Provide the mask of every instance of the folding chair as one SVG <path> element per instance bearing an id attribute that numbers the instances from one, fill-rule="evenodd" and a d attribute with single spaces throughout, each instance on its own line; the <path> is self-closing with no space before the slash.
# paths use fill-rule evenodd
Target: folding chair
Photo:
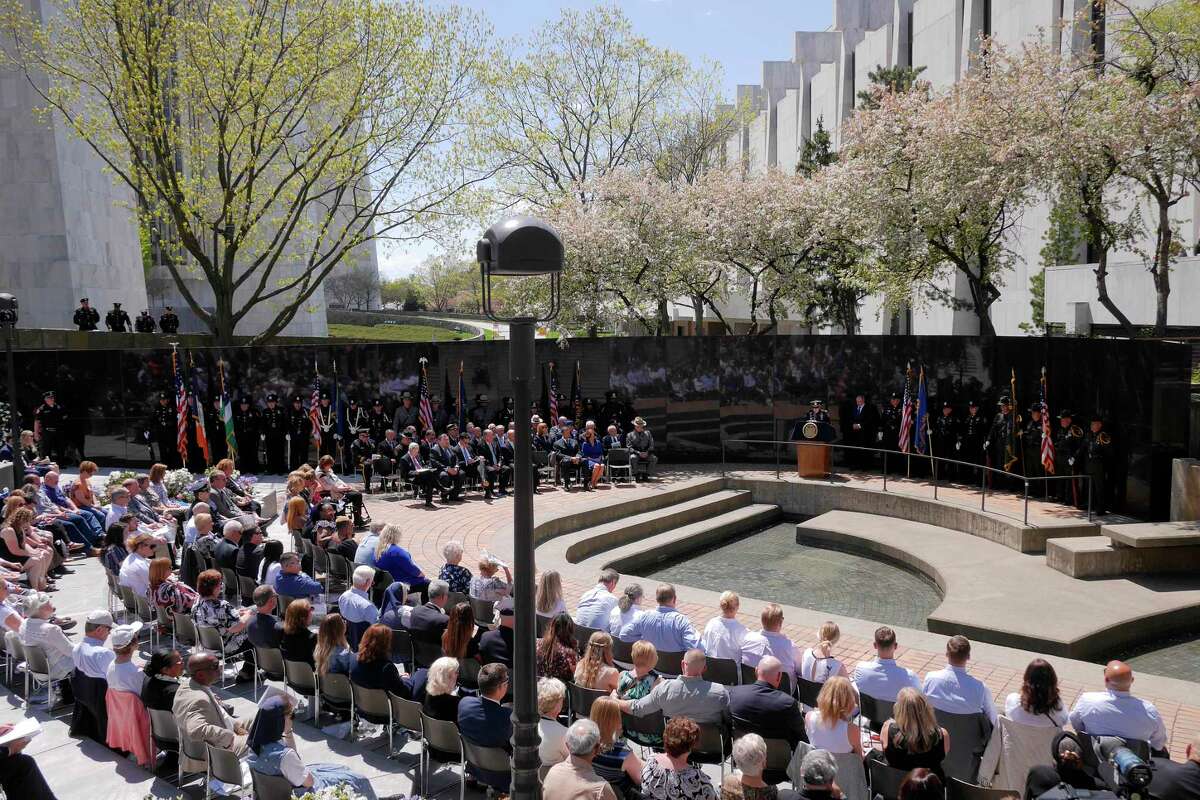
<path id="1" fill-rule="evenodd" d="M 473 690 L 478 688 L 478 677 L 482 666 L 480 662 L 473 658 L 459 658 L 459 677 L 458 681 L 460 686 Z"/>
<path id="2" fill-rule="evenodd" d="M 382 689 L 369 689 L 358 685 L 351 682 L 351 687 L 354 709 L 359 718 L 371 723 L 386 726 L 388 741 L 388 752 L 389 758 L 394 751 L 393 742 L 392 709 L 387 692 Z"/>
<path id="3" fill-rule="evenodd" d="M 818 682 L 808 680 L 802 677 L 797 677 L 797 691 L 800 702 L 810 708 L 815 708 L 817 703 L 817 699 L 823 684 Z"/>
<path id="4" fill-rule="evenodd" d="M 392 663 L 401 664 L 415 671 L 414 647 L 410 632 L 403 629 L 392 629 L 391 659 Z"/>
<path id="5" fill-rule="evenodd" d="M 46 707 L 48 712 L 52 712 L 54 708 L 52 702 L 54 686 L 63 682 L 66 678 L 54 679 L 50 678 L 50 670 L 47 657 L 43 647 L 36 645 L 22 645 L 24 652 L 25 689 L 24 708 L 29 710 L 30 682 L 33 682 L 35 687 L 45 685 L 47 689 Z"/>
<path id="6" fill-rule="evenodd" d="M 592 634 L 600 632 L 608 632 L 597 629 L 576 624 L 575 629 L 575 636 L 577 644 L 577 649 L 580 654 L 584 654 L 589 640 Z"/>
<path id="7" fill-rule="evenodd" d="M 986 715 L 981 712 L 973 714 L 954 714 L 935 709 L 935 716 L 939 725 L 945 728 L 950 737 L 951 747 L 943 762 L 943 770 L 947 778 L 955 778 L 965 782 L 973 782 L 977 777 L 981 760 L 992 733 L 992 724 Z"/>
<path id="8" fill-rule="evenodd" d="M 225 673 L 227 666 L 227 660 L 224 641 L 222 636 L 217 628 L 211 626 L 197 625 L 196 629 L 200 646 L 218 656 L 221 673 L 221 688 L 227 688 L 227 683 Z"/>
<path id="9" fill-rule="evenodd" d="M 628 482 L 633 482 L 632 468 L 630 462 L 630 451 L 626 448 L 613 448 L 609 449 L 606 460 L 606 479 L 611 483 L 615 483 L 615 475 L 621 471 L 626 475 Z"/>
<path id="10" fill-rule="evenodd" d="M 225 589 L 225 598 L 229 601 L 241 605 L 241 599 L 239 591 L 239 587 L 238 576 L 233 569 L 222 567 L 220 569 Z"/>
<path id="11" fill-rule="evenodd" d="M 423 729 L 422 718 L 422 705 L 419 701 L 408 700 L 387 692 L 387 698 L 391 708 L 391 716 L 393 724 L 421 738 Z M 393 757 L 395 753 L 389 751 L 389 757 Z"/>
<path id="12" fill-rule="evenodd" d="M 610 695 L 608 691 L 590 689 L 579 686 L 572 682 L 567 684 L 570 714 L 572 720 L 589 717 L 591 708 L 596 699 Z"/>
<path id="13" fill-rule="evenodd" d="M 511 759 L 509 753 L 503 748 L 482 746 L 474 743 L 460 735 L 461 744 L 464 762 L 478 769 L 494 772 L 507 773 L 511 770 Z"/>
<path id="14" fill-rule="evenodd" d="M 947 776 L 947 800 L 1003 800 L 1014 795 L 1013 791 L 1007 789 L 991 788 L 982 787 L 956 778 Z"/>
<path id="15" fill-rule="evenodd" d="M 412 643 L 416 668 L 427 668 L 431 666 L 433 662 L 445 655 L 440 643 L 434 643 L 413 638 Z"/>
<path id="16" fill-rule="evenodd" d="M 253 594 L 258 585 L 254 579 L 243 575 L 238 576 L 238 586 L 243 606 L 250 606 L 253 602 Z"/>
<path id="17" fill-rule="evenodd" d="M 250 786 L 242 769 L 242 762 L 232 751 L 206 744 L 208 759 L 208 781 L 214 780 L 239 787 L 234 796 L 240 796 Z M 208 785 L 206 781 L 206 799 L 209 795 Z"/>
<path id="18" fill-rule="evenodd" d="M 672 676 L 677 676 L 681 674 L 681 665 L 684 654 L 683 652 L 658 651 L 658 659 L 655 668 L 657 672 Z"/>
<path id="19" fill-rule="evenodd" d="M 180 750 L 180 737 L 177 723 L 173 713 L 169 711 L 158 709 L 148 709 L 150 719 L 152 740 L 156 748 L 162 751 L 179 754 Z"/>
<path id="20" fill-rule="evenodd" d="M 883 723 L 893 716 L 894 701 L 881 700 L 865 694 L 860 694 L 860 719 L 866 719 L 870 730 L 876 733 L 881 731 Z"/>
<path id="21" fill-rule="evenodd" d="M 290 800 L 294 797 L 292 783 L 282 776 L 268 775 L 251 768 L 251 774 L 252 788 L 254 800 Z"/>
<path id="22" fill-rule="evenodd" d="M 877 758 L 868 758 L 866 760 L 872 795 L 881 796 L 884 800 L 897 800 L 900 787 L 907 775 L 906 771 L 891 767 Z"/>
<path id="23" fill-rule="evenodd" d="M 286 670 L 281 650 L 277 648 L 268 648 L 253 646 L 253 653 L 256 668 L 252 684 L 253 697 L 258 701 L 258 672 L 263 672 L 267 680 L 286 681 Z"/>
<path id="24" fill-rule="evenodd" d="M 177 775 L 177 785 L 182 786 L 184 774 L 200 774 L 204 776 L 205 785 L 204 790 L 204 795 L 206 799 L 211 795 L 208 787 L 209 771 L 209 758 L 206 743 L 200 740 L 194 739 L 180 735 L 179 739 L 181 754 L 191 760 L 203 762 L 206 766 L 202 773 L 185 773 L 183 769 L 183 759 L 180 757 Z"/>
<path id="25" fill-rule="evenodd" d="M 344 710 L 349 712 L 351 725 L 350 729 L 352 740 L 355 723 L 355 715 L 353 691 L 349 677 L 339 673 L 327 673 L 318 682 L 321 702 L 339 711 Z"/>
<path id="26" fill-rule="evenodd" d="M 731 750 L 726 744 L 727 739 L 725 731 L 721 725 L 707 723 L 698 725 L 700 735 L 696 745 L 690 755 L 689 759 L 692 763 L 703 764 L 719 764 L 722 778 L 724 778 L 726 757 Z"/>
<path id="27" fill-rule="evenodd" d="M 182 612 L 172 612 L 173 630 L 173 640 L 176 646 L 182 645 L 188 648 L 195 647 L 198 643 L 198 634 L 193 620 L 190 615 Z"/>
<path id="28" fill-rule="evenodd" d="M 731 659 L 707 657 L 703 678 L 709 681 L 727 686 L 738 685 L 740 674 L 738 663 Z"/>
<path id="29" fill-rule="evenodd" d="M 303 694 L 312 694 L 312 702 L 313 720 L 314 724 L 319 723 L 320 696 L 318 677 L 312 666 L 306 662 L 300 661 L 284 660 L 283 664 L 285 685 Z"/>
<path id="30" fill-rule="evenodd" d="M 460 765 L 462 769 L 460 776 L 460 800 L 465 800 L 465 759 L 463 753 L 462 741 L 456 723 L 434 719 L 423 713 L 421 717 L 422 758 L 421 772 L 422 776 L 422 796 L 428 797 L 431 772 L 428 765 L 431 758 L 449 766 Z"/>
<path id="31" fill-rule="evenodd" d="M 495 624 L 494 607 L 494 602 L 482 600 L 472 597 L 469 600 L 477 625 L 484 627 L 491 627 Z"/>
<path id="32" fill-rule="evenodd" d="M 613 658 L 615 663 L 632 669 L 632 649 L 633 643 L 624 641 L 615 636 L 613 638 Z"/>

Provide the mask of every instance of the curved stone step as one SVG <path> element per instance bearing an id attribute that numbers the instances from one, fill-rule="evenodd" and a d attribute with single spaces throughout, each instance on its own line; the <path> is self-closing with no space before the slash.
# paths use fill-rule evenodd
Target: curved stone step
<path id="1" fill-rule="evenodd" d="M 745 490 L 722 490 L 660 508 L 580 530 L 574 535 L 564 554 L 568 562 L 577 563 L 601 553 L 624 545 L 641 541 L 666 531 L 686 526 L 698 521 L 712 518 L 751 505 L 752 494 Z"/>
<path id="2" fill-rule="evenodd" d="M 593 572 L 603 567 L 611 567 L 624 574 L 641 574 L 660 564 L 769 526 L 782 515 L 777 505 L 751 504 L 605 551 L 588 560 Z"/>

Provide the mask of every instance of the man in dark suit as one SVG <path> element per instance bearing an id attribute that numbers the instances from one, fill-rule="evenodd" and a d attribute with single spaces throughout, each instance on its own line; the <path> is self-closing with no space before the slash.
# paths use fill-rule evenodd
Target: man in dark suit
<path id="1" fill-rule="evenodd" d="M 737 727 L 760 735 L 765 738 L 786 739 L 793 750 L 805 737 L 803 715 L 796 700 L 790 695 L 778 689 L 782 673 L 782 663 L 773 656 L 766 656 L 759 661 L 756 670 L 756 681 L 751 684 L 732 687 L 729 692 L 730 713 Z"/>
<path id="2" fill-rule="evenodd" d="M 412 610 L 408 627 L 413 639 L 439 644 L 441 643 L 442 635 L 448 624 L 448 617 L 444 610 L 448 602 L 449 584 L 443 580 L 435 579 L 429 583 L 427 593 L 428 601 Z"/>
<path id="3" fill-rule="evenodd" d="M 497 627 L 482 636 L 480 642 L 480 657 L 484 664 L 498 663 L 512 668 L 514 611 L 512 598 L 507 596 L 499 599 L 495 604 Z"/>
<path id="4" fill-rule="evenodd" d="M 581 472 L 583 460 L 579 453 L 580 447 L 578 438 L 574 435 L 573 424 L 571 420 L 565 420 L 561 425 L 561 437 L 553 444 L 558 472 L 563 482 L 564 487 L 569 490 L 572 480 L 583 481 Z"/>
<path id="5" fill-rule="evenodd" d="M 282 622 L 273 614 L 277 607 L 277 595 L 272 587 L 265 585 L 259 585 L 253 593 L 253 601 L 256 611 L 247 629 L 247 637 L 254 646 L 265 648 L 279 648 L 282 632 Z"/>
<path id="6" fill-rule="evenodd" d="M 512 734 L 511 709 L 500 705 L 509 688 L 509 669 L 502 664 L 495 663 L 482 666 L 478 678 L 479 697 L 464 697 L 458 708 L 458 727 L 463 738 L 479 746 L 499 748 L 511 751 L 510 739 Z M 468 767 L 468 774 L 498 791 L 508 793 L 511 773 L 485 771 Z"/>
<path id="7" fill-rule="evenodd" d="M 236 571 L 238 557 L 242 538 L 243 528 L 242 524 L 236 520 L 229 520 L 224 525 L 222 530 L 223 538 L 217 543 L 214 553 L 214 559 L 218 568 L 226 568 Z"/>
<path id="8" fill-rule="evenodd" d="M 510 465 L 505 463 L 500 446 L 493 431 L 488 430 L 483 433 L 483 439 L 477 447 L 477 452 L 483 459 L 484 470 L 487 482 L 485 489 L 485 500 L 492 497 L 494 487 L 497 494 L 502 497 L 507 495 L 507 483 L 512 469 Z"/>
<path id="9" fill-rule="evenodd" d="M 1154 777 L 1149 789 L 1150 796 L 1159 800 L 1195 800 L 1200 797 L 1200 734 L 1196 734 L 1186 747 L 1187 760 L 1181 764 L 1159 757 L 1153 759 Z"/>
<path id="10" fill-rule="evenodd" d="M 264 555 L 263 538 L 262 528 L 256 526 L 248 531 L 243 530 L 242 539 L 236 561 L 236 573 L 240 576 L 244 576 L 257 581 L 259 567 Z"/>
<path id="11" fill-rule="evenodd" d="M 434 467 L 433 463 L 421 457 L 420 444 L 413 442 L 408 447 L 408 451 L 400 461 L 401 472 L 411 481 L 419 494 L 424 496 L 426 507 L 433 507 L 433 496 L 434 488 L 437 482 L 437 471 Z"/>
<path id="12" fill-rule="evenodd" d="M 461 493 L 465 477 L 463 470 L 456 455 L 456 450 L 451 447 L 449 436 L 443 432 L 431 449 L 429 456 L 431 462 L 438 470 L 438 479 L 442 502 L 458 500 Z"/>
<path id="13" fill-rule="evenodd" d="M 878 426 L 878 412 L 873 404 L 867 404 L 864 393 L 860 393 L 855 396 L 854 402 L 844 420 L 842 426 L 842 437 L 846 444 L 854 447 L 867 448 L 877 448 L 876 433 Z M 861 451 L 848 451 L 846 461 L 857 466 L 870 465 L 873 453 Z"/>

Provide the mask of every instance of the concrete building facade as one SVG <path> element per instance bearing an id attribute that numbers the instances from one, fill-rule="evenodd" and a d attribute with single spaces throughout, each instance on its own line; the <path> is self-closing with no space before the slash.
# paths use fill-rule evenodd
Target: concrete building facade
<path id="1" fill-rule="evenodd" d="M 757 98 L 750 123 L 726 145 L 727 163 L 739 163 L 751 174 L 771 169 L 792 170 L 820 120 L 836 147 L 840 146 L 842 122 L 855 110 L 857 92 L 869 86 L 868 73 L 880 66 L 924 66 L 921 78 L 940 90 L 951 86 L 967 72 L 982 35 L 989 35 L 1009 49 L 1040 39 L 1058 48 L 1082 52 L 1093 44 L 1090 26 L 1075 24 L 1093 11 L 1091 0 L 833 0 L 833 23 L 827 31 L 794 33 L 792 61 L 799 72 L 784 70 L 777 61 L 764 62 L 762 86 L 739 86 L 739 97 Z M 1030 280 L 1043 269 L 1041 252 L 1049 223 L 1049 203 L 1040 202 L 1025 210 L 1008 243 L 1016 255 L 1012 271 L 1005 276 L 1000 299 L 991 308 L 991 318 L 998 335 L 1021 335 L 1032 322 Z M 971 310 L 958 311 L 940 305 L 925 305 L 895 313 L 885 311 L 880 298 L 868 297 L 861 307 L 862 334 L 977 335 L 979 322 Z M 1075 318 L 1078 303 L 1091 303 L 1091 319 L 1103 320 L 1107 315 L 1095 300 L 1094 280 L 1089 288 L 1083 277 L 1091 272 L 1085 265 L 1047 275 L 1046 321 L 1061 322 Z M 1189 246 L 1200 238 L 1200 199 L 1195 193 L 1176 208 L 1176 218 Z M 1141 293 L 1153 309 L 1153 287 L 1149 276 L 1122 272 L 1121 289 Z M 969 299 L 965 278 L 952 276 L 954 296 Z M 1135 252 L 1113 253 L 1112 261 L 1135 262 Z M 735 149 L 740 140 L 749 146 Z"/>

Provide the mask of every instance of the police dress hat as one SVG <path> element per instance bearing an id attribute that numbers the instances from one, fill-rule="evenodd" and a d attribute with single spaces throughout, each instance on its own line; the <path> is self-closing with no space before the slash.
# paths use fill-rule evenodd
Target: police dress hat
<path id="1" fill-rule="evenodd" d="M 1071 410 L 1067 409 L 1061 409 L 1057 416 L 1059 419 L 1068 418 L 1073 418 L 1075 415 Z"/>
<path id="2" fill-rule="evenodd" d="M 979 407 L 979 402 L 974 399 L 972 399 L 967 402 L 968 407 Z"/>
<path id="3" fill-rule="evenodd" d="M 81 303 L 90 302 L 89 299 L 90 298 L 85 297 L 83 298 L 81 298 L 80 301 Z"/>
<path id="4" fill-rule="evenodd" d="M 819 406 L 823 405 L 823 401 L 819 399 L 814 399 L 810 401 L 810 405 L 815 406 Z"/>
<path id="5" fill-rule="evenodd" d="M 408 391 L 404 391 L 401 395 L 401 399 L 403 400 L 405 399 L 410 400 L 414 399 L 412 393 Z"/>
<path id="6" fill-rule="evenodd" d="M 461 432 L 458 437 L 460 441 L 465 440 L 470 440 L 470 435 L 465 432 Z M 449 427 L 455 427 L 454 425 Z"/>
<path id="7" fill-rule="evenodd" d="M 250 404 L 253 400 L 247 395 L 242 395 L 239 399 L 239 404 Z"/>
<path id="8" fill-rule="evenodd" d="M 436 403 L 440 404 L 441 403 L 441 399 L 438 395 L 433 395 L 430 399 L 430 404 Z"/>
<path id="9" fill-rule="evenodd" d="M 487 395 L 482 393 L 476 395 L 476 401 L 482 403 L 486 403 L 490 401 Z"/>
<path id="10" fill-rule="evenodd" d="M 942 408 L 953 408 L 953 404 L 951 401 L 947 400 L 942 403 Z"/>
<path id="11" fill-rule="evenodd" d="M 158 400 L 165 400 L 169 399 L 169 394 L 165 391 L 160 391 L 158 394 Z"/>
<path id="12" fill-rule="evenodd" d="M 267 403 L 273 402 L 277 402 L 278 398 L 277 394 L 273 393 L 269 393 L 266 398 Z"/>
<path id="13" fill-rule="evenodd" d="M 292 402 L 302 402 L 303 400 L 302 396 L 299 394 L 294 394 L 292 397 Z"/>
<path id="14" fill-rule="evenodd" d="M 1007 395 L 1002 395 L 998 401 L 998 405 L 1011 405 L 1012 403 L 1011 397 Z"/>
<path id="15" fill-rule="evenodd" d="M 384 404 L 382 398 L 375 398 L 371 401 L 373 406 L 379 405 L 377 406 L 381 406 Z"/>
<path id="16" fill-rule="evenodd" d="M 636 426 L 646 426 L 646 422 L 643 417 L 639 416 L 634 418 L 633 423 Z"/>
<path id="17" fill-rule="evenodd" d="M 411 435 L 416 433 L 416 427 L 412 425 L 408 425 L 404 430 L 404 434 L 411 436 Z"/>
<path id="18" fill-rule="evenodd" d="M 121 304 L 120 302 L 114 302 L 114 308 L 120 308 Z"/>
<path id="19" fill-rule="evenodd" d="M 168 306 L 165 307 L 165 311 L 173 311 L 173 307 L 168 305 Z"/>
<path id="20" fill-rule="evenodd" d="M 1106 420 L 1104 416 L 1100 411 L 1094 411 L 1090 416 L 1090 421 L 1094 422 L 1098 421 L 1102 423 Z"/>
<path id="21" fill-rule="evenodd" d="M 893 391 L 890 395 L 890 399 L 902 399 L 901 395 L 899 392 Z"/>
<path id="22" fill-rule="evenodd" d="M 321 392 L 320 395 L 319 399 L 322 400 L 330 400 L 331 398 L 330 394 L 327 392 Z"/>
<path id="23" fill-rule="evenodd" d="M 55 398 L 56 396 L 54 390 L 48 390 L 43 393 L 43 399 Z"/>
<path id="24" fill-rule="evenodd" d="M 1033 412 L 1041 413 L 1043 410 L 1041 404 L 1036 404 L 1029 407 L 1028 413 L 1035 413 Z"/>
<path id="25" fill-rule="evenodd" d="M 357 401 L 355 398 L 351 398 L 347 401 L 349 405 L 354 406 L 352 405 L 357 405 Z"/>

